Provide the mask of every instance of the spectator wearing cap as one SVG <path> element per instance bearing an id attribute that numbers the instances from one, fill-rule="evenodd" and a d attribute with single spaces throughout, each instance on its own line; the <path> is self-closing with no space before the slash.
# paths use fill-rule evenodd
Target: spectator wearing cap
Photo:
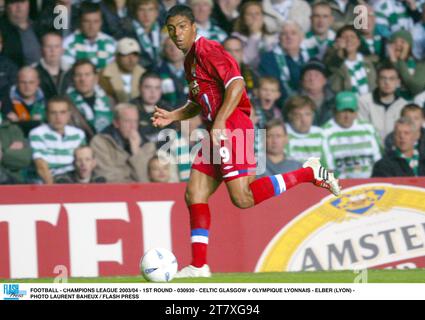
<path id="1" fill-rule="evenodd" d="M 365 121 L 372 123 L 377 130 L 382 140 L 393 130 L 395 122 L 400 116 L 400 112 L 407 103 L 407 101 L 398 95 L 397 90 L 400 85 L 400 80 L 399 75 L 395 67 L 390 64 L 384 64 L 379 68 L 378 73 L 377 88 L 371 93 L 364 95 L 359 98 L 359 118 Z"/>
<path id="2" fill-rule="evenodd" d="M 334 117 L 323 126 L 324 151 L 325 161 L 330 169 L 334 171 L 337 177 L 342 178 L 369 178 L 372 173 L 374 163 L 381 158 L 381 148 L 380 139 L 374 127 L 369 123 L 357 119 L 358 103 L 356 94 L 349 92 L 341 92 L 336 95 L 336 100 Z"/>
<path id="3" fill-rule="evenodd" d="M 218 26 L 213 23 L 210 17 L 212 12 L 213 4 L 213 0 L 188 0 L 188 5 L 192 8 L 195 19 L 195 22 L 197 26 L 197 35 L 202 36 L 211 40 L 217 41 L 221 43 L 227 38 L 227 33 Z"/>
<path id="4" fill-rule="evenodd" d="M 302 47 L 307 50 L 310 59 L 315 58 L 322 60 L 328 48 L 332 46 L 334 42 L 336 36 L 335 31 L 330 28 L 334 20 L 331 7 L 329 3 L 325 1 L 320 1 L 312 4 L 311 26 L 311 30 L 307 32 L 304 39 L 302 43 Z"/>
<path id="5" fill-rule="evenodd" d="M 40 43 L 38 38 L 39 32 L 38 26 L 31 21 L 29 17 L 29 0 L 6 0 L 5 4 L 6 8 L 6 17 L 0 21 L 0 29 L 3 35 L 3 48 L 4 46 L 3 54 L 11 59 L 19 67 L 32 64 L 38 62 L 41 57 L 41 50 Z"/>
<path id="6" fill-rule="evenodd" d="M 65 51 L 62 61 L 62 67 L 66 70 L 70 69 L 77 60 L 88 59 L 95 65 L 97 69 L 101 69 L 113 61 L 116 50 L 116 42 L 112 37 L 102 32 L 101 33 L 102 23 L 102 16 L 99 4 L 87 2 L 82 2 L 80 9 L 80 16 L 79 14 L 80 24 L 79 29 L 70 35 L 66 37 L 63 44 Z"/>
<path id="7" fill-rule="evenodd" d="M 141 50 L 141 56 L 140 63 L 146 70 L 154 68 L 160 64 L 161 38 L 161 26 L 158 21 L 159 11 L 159 5 L 157 0 L 134 0 L 132 3 L 132 37 L 136 39 L 139 42 Z"/>
<path id="8" fill-rule="evenodd" d="M 307 1 L 301 0 L 262 0 L 263 8 L 265 15 L 265 22 L 270 32 L 279 32 L 284 23 L 289 20 L 297 22 L 301 28 L 304 34 L 305 33 L 310 30 L 310 24 L 311 8 Z"/>
<path id="9" fill-rule="evenodd" d="M 394 64 L 400 75 L 404 91 L 403 96 L 409 99 L 425 90 L 425 62 L 423 61 L 416 60 L 412 54 L 413 39 L 411 33 L 405 30 L 400 30 L 391 35 L 391 42 L 388 46 L 388 50 L 390 61 Z"/>
<path id="10" fill-rule="evenodd" d="M 183 52 L 177 48 L 173 41 L 169 37 L 165 37 L 163 41 L 162 63 L 155 71 L 161 78 L 162 98 L 170 107 L 176 107 L 184 104 L 187 100 L 189 89 L 184 70 L 184 61 L 185 57 Z"/>
<path id="11" fill-rule="evenodd" d="M 403 117 L 396 121 L 394 132 L 394 138 L 395 150 L 388 155 L 384 156 L 381 160 L 376 163 L 373 169 L 372 177 L 387 177 L 410 176 L 410 177 L 417 176 L 425 176 L 425 157 L 421 156 L 415 146 L 416 142 L 415 131 L 415 125 L 410 119 Z"/>
<path id="12" fill-rule="evenodd" d="M 116 103 L 124 102 L 128 102 L 138 96 L 138 91 L 139 79 L 146 70 L 138 64 L 141 50 L 137 40 L 130 38 L 123 38 L 117 42 L 117 51 L 115 61 L 102 70 L 99 76 L 99 85 L 105 90 L 106 94 L 114 99 Z"/>
<path id="13" fill-rule="evenodd" d="M 320 61 L 316 59 L 312 59 L 303 67 L 301 75 L 301 83 L 300 94 L 307 96 L 313 100 L 316 106 L 313 125 L 320 126 L 332 118 L 332 111 L 334 107 L 334 101 L 335 95 L 330 89 L 327 83 L 327 74 L 325 65 Z"/>
<path id="14" fill-rule="evenodd" d="M 40 75 L 41 88 L 45 96 L 46 100 L 48 100 L 54 96 L 64 94 L 71 81 L 69 72 L 65 71 L 61 66 L 61 60 L 64 52 L 63 45 L 63 40 L 60 34 L 55 32 L 48 32 L 41 37 L 42 51 L 42 58 L 35 67 Z"/>

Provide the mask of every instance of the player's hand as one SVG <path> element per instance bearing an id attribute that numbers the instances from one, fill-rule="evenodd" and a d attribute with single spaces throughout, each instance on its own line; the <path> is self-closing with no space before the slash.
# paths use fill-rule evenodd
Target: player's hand
<path id="1" fill-rule="evenodd" d="M 223 121 L 217 121 L 217 119 L 214 123 L 212 128 L 211 129 L 212 138 L 213 146 L 220 147 L 221 147 L 221 141 L 227 139 L 226 128 L 225 122 Z"/>
<path id="2" fill-rule="evenodd" d="M 154 127 L 162 128 L 167 126 L 173 122 L 174 120 L 172 113 L 164 109 L 158 108 L 160 107 L 155 106 L 155 111 L 151 120 Z"/>

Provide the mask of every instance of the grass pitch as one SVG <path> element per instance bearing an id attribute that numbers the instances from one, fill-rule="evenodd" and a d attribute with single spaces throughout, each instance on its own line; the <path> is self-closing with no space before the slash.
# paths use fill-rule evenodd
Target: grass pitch
<path id="1" fill-rule="evenodd" d="M 211 278 L 174 279 L 171 283 L 352 283 L 362 275 L 351 271 L 325 271 L 323 272 L 287 272 L 253 273 L 214 273 Z M 367 276 L 367 283 L 425 283 L 425 269 L 413 269 L 411 270 L 367 270 L 367 274 L 362 274 L 363 277 Z M 121 277 L 74 278 L 68 280 L 69 283 L 146 283 L 146 280 L 141 276 L 123 276 Z M 44 278 L 42 279 L 18 279 L 14 280 L 8 279 L 0 279 L 0 283 L 51 283 L 55 280 L 52 278 Z"/>

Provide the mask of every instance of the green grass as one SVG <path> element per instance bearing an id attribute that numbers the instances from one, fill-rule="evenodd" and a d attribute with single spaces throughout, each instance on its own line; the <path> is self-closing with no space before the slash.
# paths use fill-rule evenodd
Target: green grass
<path id="1" fill-rule="evenodd" d="M 351 271 L 325 271 L 323 272 L 292 272 L 258 273 L 216 273 L 210 278 L 178 279 L 172 281 L 172 283 L 353 283 L 360 275 Z M 411 270 L 367 270 L 367 282 L 372 283 L 425 283 L 425 269 L 415 269 Z M 108 277 L 86 278 L 70 278 L 69 283 L 139 283 L 146 282 L 142 276 L 132 276 L 126 277 Z M 6 279 L 0 279 L 0 283 L 5 282 L 9 283 L 13 282 L 22 283 L 53 283 L 53 278 L 45 278 L 41 279 L 18 279 L 14 280 Z"/>

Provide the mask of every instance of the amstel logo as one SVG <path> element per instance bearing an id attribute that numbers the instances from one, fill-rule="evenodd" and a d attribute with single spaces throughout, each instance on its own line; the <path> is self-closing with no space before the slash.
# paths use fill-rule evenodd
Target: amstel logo
<path id="1" fill-rule="evenodd" d="M 256 271 L 260 272 L 273 271 L 307 271 L 352 269 L 362 267 L 370 268 L 425 256 L 425 189 L 420 188 L 388 184 L 367 184 L 358 186 L 345 190 L 340 199 L 330 196 L 325 198 L 319 203 L 303 212 L 281 230 L 271 241 L 257 264 Z"/>

